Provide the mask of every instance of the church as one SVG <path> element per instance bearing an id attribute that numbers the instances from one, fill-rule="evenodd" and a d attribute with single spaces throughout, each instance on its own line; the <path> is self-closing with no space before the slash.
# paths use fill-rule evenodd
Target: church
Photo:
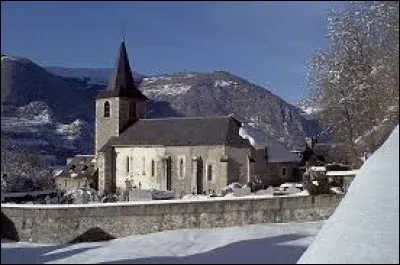
<path id="1" fill-rule="evenodd" d="M 95 188 L 107 194 L 136 188 L 174 191 L 176 195 L 193 193 L 206 194 L 220 191 L 230 183 L 237 182 L 244 184 L 257 182 L 263 185 L 278 185 L 293 179 L 293 170 L 298 162 L 298 158 L 274 139 L 269 139 L 260 147 L 253 144 L 254 140 L 247 133 L 252 131 L 232 116 L 151 118 L 147 116 L 147 97 L 136 87 L 128 59 L 125 42 L 121 42 L 116 68 L 105 90 L 99 92 L 96 98 L 95 109 L 95 153 L 91 162 L 95 161 L 97 170 Z M 77 165 L 67 165 L 68 172 L 61 174 L 65 178 Z M 67 182 L 64 178 L 58 185 L 63 186 Z M 79 172 L 74 174 L 79 179 Z"/>

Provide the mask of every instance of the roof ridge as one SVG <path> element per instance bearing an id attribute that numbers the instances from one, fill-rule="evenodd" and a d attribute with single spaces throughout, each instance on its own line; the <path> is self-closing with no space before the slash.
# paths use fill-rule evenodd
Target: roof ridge
<path id="1" fill-rule="evenodd" d="M 192 116 L 176 117 L 170 116 L 172 117 L 158 118 L 149 118 L 143 119 L 143 118 L 138 121 L 146 121 L 163 120 L 180 119 L 184 120 L 187 119 L 216 119 L 227 118 L 231 118 L 231 116 Z"/>

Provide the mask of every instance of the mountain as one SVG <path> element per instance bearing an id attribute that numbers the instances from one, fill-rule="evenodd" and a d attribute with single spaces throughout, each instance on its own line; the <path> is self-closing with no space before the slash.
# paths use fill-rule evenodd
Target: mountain
<path id="1" fill-rule="evenodd" d="M 304 139 L 308 133 L 303 128 L 308 121 L 302 117 L 298 108 L 286 102 L 266 89 L 251 83 L 239 77 L 223 71 L 216 71 L 211 73 L 189 73 L 175 74 L 144 78 L 139 87 L 144 94 L 150 98 L 159 101 L 168 102 L 172 108 L 183 116 L 212 116 L 233 114 L 238 119 L 258 126 L 270 135 L 279 140 L 292 149 L 304 149 Z"/>
<path id="2" fill-rule="evenodd" d="M 1 56 L 1 105 L 20 107 L 35 101 L 42 101 L 46 103 L 54 113 L 55 117 L 59 120 L 65 122 L 70 122 L 78 118 L 90 121 L 94 120 L 94 104 L 93 100 L 98 90 L 104 87 L 97 85 L 90 85 L 77 79 L 73 78 L 66 79 L 55 75 L 25 58 L 6 56 Z"/>
<path id="3" fill-rule="evenodd" d="M 94 115 L 94 97 L 103 86 L 90 84 L 71 78 L 64 78 L 56 76 L 29 60 L 25 58 L 1 56 L 1 125 L 2 141 L 6 142 L 8 147 L 17 151 L 21 149 L 35 149 L 40 152 L 43 158 L 54 164 L 64 163 L 66 158 L 80 152 L 93 152 L 92 140 Z"/>
<path id="4" fill-rule="evenodd" d="M 94 99 L 99 90 L 105 89 L 105 79 L 109 74 L 108 69 L 72 69 L 56 67 L 43 68 L 28 59 L 8 56 L 2 56 L 1 88 L 2 104 L 1 120 L 2 138 L 6 139 L 14 144 L 27 145 L 37 148 L 48 156 L 54 156 L 57 163 L 69 156 L 79 153 L 93 153 L 94 113 Z M 292 149 L 303 149 L 305 145 L 304 139 L 313 129 L 312 120 L 303 117 L 301 109 L 286 102 L 266 89 L 251 83 L 242 78 L 223 71 L 217 71 L 210 73 L 180 73 L 148 77 L 135 73 L 138 88 L 150 98 L 149 111 L 151 117 L 186 116 L 212 116 L 232 114 L 243 121 L 259 127 L 268 134 L 279 140 Z"/>
<path id="5" fill-rule="evenodd" d="M 58 76 L 66 77 L 71 78 L 76 78 L 90 82 L 88 83 L 102 84 L 106 85 L 110 76 L 111 76 L 113 69 L 107 68 L 69 68 L 63 67 L 51 66 L 49 67 L 45 67 L 46 70 Z M 134 79 L 139 80 L 146 77 L 135 72 L 133 72 Z"/>

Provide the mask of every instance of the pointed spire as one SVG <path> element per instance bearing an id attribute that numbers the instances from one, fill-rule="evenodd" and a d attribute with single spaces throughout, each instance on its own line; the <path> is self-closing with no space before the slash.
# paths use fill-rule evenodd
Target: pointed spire
<path id="1" fill-rule="evenodd" d="M 107 90 L 99 94 L 100 97 L 108 97 L 112 96 L 127 97 L 133 97 L 139 100 L 148 100 L 148 98 L 144 95 L 137 89 L 135 84 L 130 66 L 125 44 L 122 40 L 119 52 L 116 68 L 111 78 L 108 83 Z"/>
<path id="2" fill-rule="evenodd" d="M 122 42 L 125 42 L 125 27 L 123 23 L 121 27 L 122 33 Z"/>

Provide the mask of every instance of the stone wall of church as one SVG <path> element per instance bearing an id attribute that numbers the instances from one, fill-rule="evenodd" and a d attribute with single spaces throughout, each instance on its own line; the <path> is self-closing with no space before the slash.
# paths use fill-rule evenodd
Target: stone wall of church
<path id="1" fill-rule="evenodd" d="M 170 166 L 171 184 L 170 189 L 174 191 L 177 195 L 190 193 L 197 190 L 197 183 L 196 170 L 198 169 L 197 165 L 201 159 L 202 163 L 201 171 L 198 176 L 201 177 L 202 191 L 208 192 L 213 190 L 218 191 L 228 184 L 227 162 L 221 162 L 225 152 L 224 146 L 195 146 L 151 147 L 116 147 L 116 187 L 122 189 L 126 189 L 128 185 L 149 189 L 155 188 L 162 190 L 168 190 L 166 167 L 169 160 Z"/>
<path id="2" fill-rule="evenodd" d="M 285 182 L 292 182 L 295 180 L 294 171 L 294 167 L 297 165 L 294 163 L 268 163 L 266 167 L 262 167 L 257 170 L 256 173 L 259 177 L 260 176 L 262 181 L 265 186 L 272 185 L 279 185 Z"/>
<path id="3" fill-rule="evenodd" d="M 234 182 L 238 182 L 242 184 L 246 184 L 248 181 L 248 166 L 247 157 L 251 155 L 251 149 L 249 148 L 245 148 L 231 147 L 227 146 L 226 149 L 226 156 L 227 154 L 229 160 L 228 171 L 229 181 L 230 183 Z"/>
<path id="4" fill-rule="evenodd" d="M 136 188 L 166 190 L 173 190 L 177 196 L 194 192 L 199 193 L 219 192 L 230 183 L 235 182 L 246 184 L 257 175 L 264 185 L 278 185 L 284 182 L 289 182 L 293 180 L 293 170 L 295 163 L 267 163 L 262 153 L 250 148 L 240 148 L 225 146 L 179 146 L 170 147 L 160 146 L 156 147 L 150 146 L 142 147 L 115 147 L 115 166 L 109 161 L 113 159 L 109 154 L 106 159 L 108 163 L 103 162 L 105 169 L 99 169 L 99 186 L 105 188 L 111 185 L 121 190 Z M 106 184 L 101 185 L 101 179 L 105 180 Z M 168 174 L 166 168 L 170 168 Z M 102 163 L 100 158 L 99 167 Z"/>
<path id="5" fill-rule="evenodd" d="M 111 136 L 119 136 L 119 109 L 120 99 L 116 97 L 113 98 L 102 98 L 96 100 L 96 110 L 95 133 L 95 148 L 96 154 L 101 147 L 108 141 Z M 107 100 L 110 104 L 110 117 L 104 117 L 104 105 Z"/>
<path id="6" fill-rule="evenodd" d="M 130 117 L 129 104 L 135 99 L 112 97 L 110 98 L 104 98 L 96 99 L 96 111 L 95 134 L 95 149 L 97 153 L 100 148 L 113 136 L 118 136 L 120 132 L 127 124 L 131 123 L 134 117 Z M 110 117 L 104 117 L 104 105 L 107 100 L 110 104 Z"/>

